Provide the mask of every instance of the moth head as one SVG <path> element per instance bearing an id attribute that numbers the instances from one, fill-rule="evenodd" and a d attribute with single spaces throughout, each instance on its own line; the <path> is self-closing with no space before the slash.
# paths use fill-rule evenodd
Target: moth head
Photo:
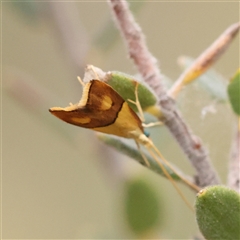
<path id="1" fill-rule="evenodd" d="M 150 137 L 150 133 L 148 131 L 144 130 L 144 135 L 149 138 Z"/>

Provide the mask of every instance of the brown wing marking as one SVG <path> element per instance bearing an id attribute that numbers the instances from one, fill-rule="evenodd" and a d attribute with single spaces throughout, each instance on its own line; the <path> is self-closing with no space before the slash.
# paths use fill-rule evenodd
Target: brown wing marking
<path id="1" fill-rule="evenodd" d="M 107 126 L 113 124 L 118 117 L 118 113 L 121 109 L 124 102 L 121 96 L 108 85 L 98 80 L 92 80 L 84 86 L 82 98 L 78 104 L 72 105 L 65 108 L 55 107 L 49 110 L 52 114 L 64 121 L 71 124 L 86 128 L 94 128 Z"/>

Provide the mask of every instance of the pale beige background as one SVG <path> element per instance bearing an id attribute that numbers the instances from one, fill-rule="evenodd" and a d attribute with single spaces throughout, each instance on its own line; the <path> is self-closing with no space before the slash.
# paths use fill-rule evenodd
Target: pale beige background
<path id="1" fill-rule="evenodd" d="M 64 106 L 71 102 L 78 101 L 81 95 L 81 88 L 76 79 L 76 74 L 83 75 L 83 67 L 76 72 L 65 53 L 54 28 L 47 18 L 34 21 L 25 18 L 11 7 L 10 3 L 2 2 L 2 121 L 2 230 L 3 238 L 28 239 L 65 239 L 116 238 L 121 239 L 133 237 L 125 225 L 122 210 L 122 203 L 124 195 L 122 184 L 125 178 L 140 173 L 149 178 L 165 202 L 164 224 L 159 231 L 159 237 L 173 239 L 187 239 L 198 231 L 193 215 L 178 196 L 171 184 L 135 163 L 105 148 L 95 137 L 93 132 L 65 124 L 52 117 L 47 108 L 57 105 Z M 231 24 L 239 20 L 239 3 L 219 2 L 173 2 L 145 1 L 135 15 L 146 35 L 149 48 L 160 61 L 162 72 L 175 80 L 180 73 L 176 63 L 178 57 L 183 54 L 195 57 L 203 50 Z M 203 140 L 218 171 L 225 183 L 227 163 L 233 131 L 234 118 L 228 105 L 217 105 L 217 113 L 208 115 L 202 120 L 201 109 L 211 103 L 211 98 L 206 93 L 195 86 L 190 86 L 182 95 L 182 111 L 185 118 L 192 128 Z M 89 50 L 86 57 L 86 62 L 97 66 L 105 70 L 117 70 L 133 74 L 135 73 L 134 66 L 128 58 L 124 45 L 119 35 L 116 44 L 106 51 L 101 51 L 95 40 L 111 17 L 108 5 L 104 2 L 65 2 L 65 4 L 75 4 L 78 13 L 89 39 Z M 189 172 L 193 172 L 166 129 L 162 129 L 152 135 L 159 148 L 168 159 L 176 163 Z M 232 75 L 239 65 L 239 49 L 238 37 L 215 67 L 226 78 Z M 188 189 L 181 187 L 185 194 L 189 196 L 189 201 L 194 201 L 194 195 Z M 36 93 L 22 83 L 22 79 L 34 88 Z M 165 138 L 158 139 L 160 132 Z"/>

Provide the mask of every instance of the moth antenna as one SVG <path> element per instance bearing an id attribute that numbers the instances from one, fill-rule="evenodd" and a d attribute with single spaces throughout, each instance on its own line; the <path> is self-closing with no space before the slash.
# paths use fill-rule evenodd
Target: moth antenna
<path id="1" fill-rule="evenodd" d="M 142 151 L 138 142 L 136 141 L 135 140 L 138 149 L 147 167 L 150 167 L 150 164 L 146 157 Z"/>
<path id="2" fill-rule="evenodd" d="M 178 187 L 175 181 L 174 180 L 164 167 L 160 160 L 159 159 L 154 153 L 152 150 L 153 149 L 157 155 L 161 158 L 168 167 L 177 175 L 189 186 L 193 189 L 199 192 L 200 188 L 194 184 L 190 182 L 186 179 L 179 175 L 175 170 L 164 157 L 158 149 L 153 143 L 152 141 L 149 141 L 150 144 L 145 144 L 145 146 L 149 151 L 149 152 L 154 158 L 157 163 L 158 163 L 165 175 L 171 182 L 186 204 L 192 209 L 193 209 Z M 139 83 L 137 82 L 136 82 L 135 93 L 135 102 L 131 100 L 128 100 L 132 103 L 135 104 L 139 112 L 140 116 L 142 116 L 142 119 L 144 119 L 143 111 L 139 101 L 138 94 L 138 87 Z M 164 123 L 160 122 L 146 124 L 142 123 L 142 125 L 146 127 L 150 127 L 162 124 Z"/>
<path id="3" fill-rule="evenodd" d="M 80 83 L 84 88 L 85 84 L 83 81 L 80 77 L 81 76 L 77 76 L 77 78 Z"/>
<path id="4" fill-rule="evenodd" d="M 194 212 L 194 208 L 192 206 L 181 191 L 174 180 L 171 176 L 167 171 L 161 162 L 156 156 L 150 147 L 148 147 L 148 150 L 150 154 L 155 160 L 158 163 L 166 177 L 168 178 L 178 193 L 182 199 L 190 209 Z"/>
<path id="5" fill-rule="evenodd" d="M 164 162 L 173 172 L 179 176 L 182 180 L 183 181 L 189 186 L 193 189 L 197 191 L 197 192 L 200 191 L 200 188 L 186 179 L 184 177 L 180 176 L 179 175 L 164 157 L 154 144 L 152 143 L 148 149 L 152 148 L 157 154 Z"/>
<path id="6" fill-rule="evenodd" d="M 161 158 L 168 167 L 176 174 L 189 186 L 195 190 L 199 192 L 200 188 L 194 184 L 190 182 L 186 179 L 181 176 L 179 176 L 177 172 L 175 170 L 164 157 L 155 145 L 150 141 L 148 147 L 146 144 L 145 146 L 149 151 L 152 156 L 153 156 L 155 160 L 159 165 L 166 176 L 171 181 L 175 188 L 182 198 L 187 204 L 189 206 L 190 206 L 189 202 L 185 198 L 173 179 L 170 175 L 166 170 L 161 162 L 152 151 L 151 148 L 155 151 L 157 155 Z M 135 102 L 131 100 L 127 100 L 129 101 L 134 104 L 135 104 L 139 112 L 140 116 L 142 116 L 142 119 L 144 119 L 143 111 L 139 101 L 138 94 L 138 86 L 139 84 L 140 83 L 136 82 L 135 93 Z M 146 127 L 150 127 L 163 124 L 161 121 L 153 123 L 146 124 L 142 123 L 143 126 Z M 192 207 L 191 205 L 191 209 L 193 209 Z"/>

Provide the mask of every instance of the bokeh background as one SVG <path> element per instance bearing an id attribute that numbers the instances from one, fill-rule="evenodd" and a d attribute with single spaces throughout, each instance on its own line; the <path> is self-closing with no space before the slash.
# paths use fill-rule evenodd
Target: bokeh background
<path id="1" fill-rule="evenodd" d="M 137 178 L 145 179 L 156 194 L 160 204 L 159 213 L 161 220 L 148 237 L 168 239 L 188 239 L 197 234 L 197 226 L 193 215 L 168 181 L 160 177 L 128 158 L 107 147 L 97 139 L 94 132 L 69 125 L 53 117 L 47 110 L 54 106 L 67 106 L 69 102 L 78 102 L 81 96 L 81 87 L 75 76 L 83 76 L 85 64 L 92 64 L 106 71 L 116 70 L 132 74 L 136 73 L 134 66 L 129 58 L 120 34 L 115 27 L 108 4 L 104 1 L 24 2 L 1 2 L 2 14 L 2 118 L 2 179 L 2 238 L 7 239 L 128 239 L 136 237 L 126 221 L 125 207 L 126 183 Z M 162 72 L 174 81 L 182 71 L 177 64 L 178 57 L 184 54 L 195 58 L 207 47 L 229 26 L 239 20 L 239 2 L 203 2 L 199 1 L 177 2 L 144 1 L 136 2 L 129 1 L 137 21 L 144 31 L 149 48 L 158 60 Z M 234 130 L 235 117 L 227 103 L 215 104 L 210 95 L 196 84 L 192 84 L 181 92 L 179 103 L 183 116 L 196 135 L 200 136 L 209 151 L 211 159 L 223 182 L 226 183 L 229 154 Z M 151 131 L 152 138 L 165 157 L 179 166 L 190 174 L 195 173 L 165 127 L 160 129 Z M 239 66 L 239 42 L 238 37 L 214 67 L 224 78 L 229 79 Z M 194 193 L 185 187 L 180 187 L 190 202 L 194 203 Z M 213 103 L 215 112 L 210 112 L 203 116 L 202 110 Z"/>

